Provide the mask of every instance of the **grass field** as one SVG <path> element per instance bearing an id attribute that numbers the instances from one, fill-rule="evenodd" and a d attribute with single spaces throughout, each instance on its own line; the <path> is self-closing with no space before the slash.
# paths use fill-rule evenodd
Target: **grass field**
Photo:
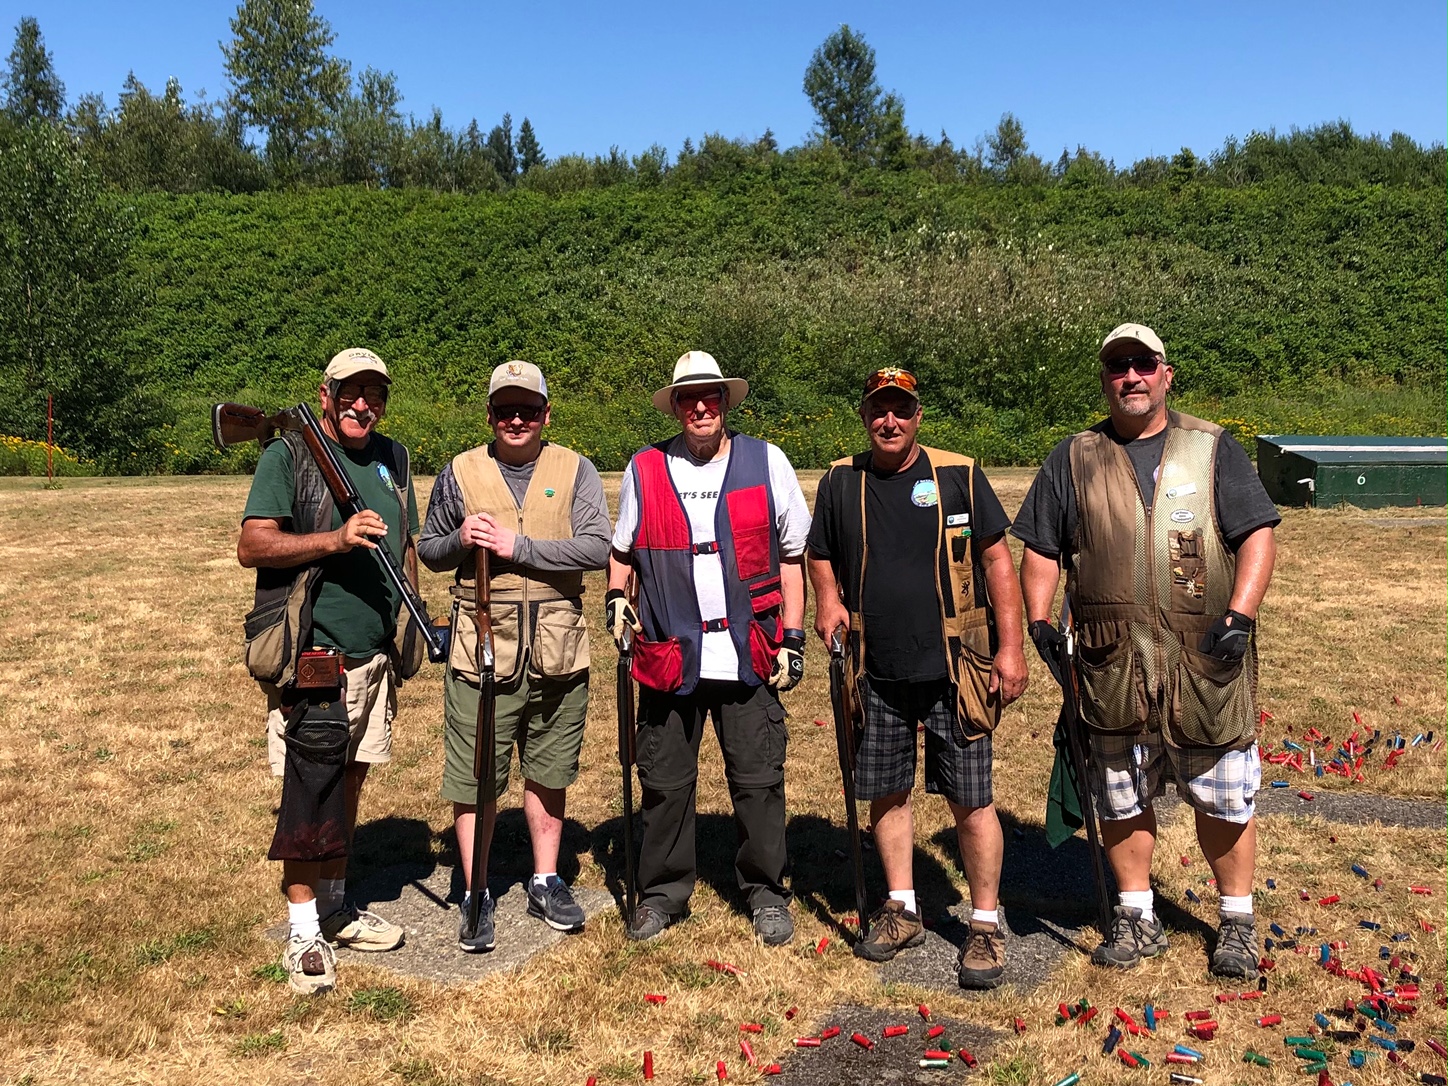
<path id="1" fill-rule="evenodd" d="M 713 827 L 691 921 L 656 945 L 630 947 L 612 915 L 521 968 L 464 988 L 445 988 L 346 963 L 337 993 L 314 1000 L 294 998 L 275 975 L 276 946 L 262 932 L 283 917 L 276 866 L 265 861 L 278 789 L 266 772 L 260 696 L 240 662 L 240 618 L 250 605 L 251 577 L 234 562 L 235 535 L 248 481 L 241 478 L 70 480 L 53 492 L 33 480 L 0 480 L 0 694 L 9 710 L 0 734 L 0 1082 L 379 1082 L 434 1086 L 640 1081 L 641 1051 L 653 1050 L 660 1084 L 713 1081 L 715 1059 L 729 1059 L 731 1082 L 756 1078 L 737 1061 L 737 1022 L 763 1022 L 755 1050 L 769 1060 L 840 1002 L 913 1008 L 921 993 L 879 983 L 829 923 L 854 911 L 846 884 L 802 885 L 795 947 L 774 952 L 755 945 L 733 901 L 727 797 L 717 751 L 706 741 L 699 795 L 702 827 Z M 1273 746 L 1312 727 L 1345 739 L 1358 712 L 1366 727 L 1412 735 L 1445 726 L 1445 528 L 1413 522 L 1425 512 L 1285 511 L 1277 573 L 1261 616 L 1262 706 L 1273 715 L 1262 740 Z M 1431 986 L 1445 976 L 1443 831 L 1328 825 L 1311 817 L 1263 816 L 1258 886 L 1260 925 L 1317 926 L 1320 940 L 1347 940 L 1346 965 L 1375 964 L 1386 934 L 1406 930 L 1424 986 L 1420 1012 L 1399 1028 L 1421 1043 L 1406 1067 L 1441 1072 L 1442 1064 L 1420 1041 L 1444 1035 L 1444 1011 Z M 1161 900 L 1182 906 L 1170 953 L 1127 975 L 1102 975 L 1071 954 L 1042 989 L 975 998 L 927 996 L 932 1008 L 1006 1031 L 1004 1041 L 972 1080 L 1047 1084 L 1080 1067 L 1085 1082 L 1165 1082 L 1165 1068 L 1136 1072 L 1096 1055 L 1111 1005 L 1138 1012 L 1147 998 L 1180 1013 L 1213 1005 L 1197 919 L 1215 922 L 1215 902 L 1184 819 L 1166 824 L 1153 873 Z M 417 854 L 454 859 L 449 806 L 436 797 L 441 763 L 441 674 L 431 666 L 403 689 L 392 764 L 373 773 L 365 792 L 355 872 L 395 861 L 402 841 Z M 1267 999 L 1222 1007 L 1207 1081 L 1302 1082 L 1277 1035 L 1252 1021 L 1270 1010 L 1294 1027 L 1363 988 L 1320 971 L 1314 957 L 1282 953 Z M 591 887 L 617 877 L 600 827 L 619 818 L 611 646 L 598 624 L 602 580 L 589 579 L 595 684 L 580 782 L 570 792 L 563 869 Z M 832 730 L 812 723 L 829 715 L 823 651 L 812 642 L 805 685 L 786 697 L 792 732 L 786 778 L 795 859 L 844 838 Z M 1041 824 L 1056 700 L 1036 665 L 1031 688 L 997 732 L 996 794 L 1002 813 L 1028 826 Z M 1354 790 L 1444 800 L 1445 756 L 1424 743 L 1384 770 L 1379 752 Z M 951 899 L 923 902 L 935 914 L 965 894 L 939 800 L 918 796 L 918 865 L 935 864 Z M 1099 1029 L 1053 1028 L 1056 1002 L 1084 997 L 1105 1008 Z M 522 877 L 527 849 L 516 833 L 499 838 L 494 867 Z M 1007 511 L 1019 505 L 1032 473 L 994 472 Z M 1402 1072 L 1380 1059 L 1350 1076 L 1357 1083 L 1401 1081 Z M 749 973 L 738 980 L 703 969 L 704 958 L 731 960 Z M 1249 1043 L 1275 1057 L 1270 1070 L 1237 1063 Z M 445 579 L 425 574 L 424 593 L 441 613 Z M 1356 861 L 1387 882 L 1381 893 L 1348 872 Z M 1331 775 L 1305 784 L 1317 793 L 1350 787 Z M 646 990 L 671 994 L 663 1008 L 643 1003 Z M 1407 882 L 1429 885 L 1432 896 L 1409 895 Z M 1010 1034 L 1014 1016 L 1030 1023 L 1024 1037 Z M 834 937 L 825 955 L 811 952 L 822 934 Z M 1381 933 L 1357 928 L 1363 916 L 1382 923 Z M 1342 903 L 1320 908 L 1315 899 L 1336 892 Z M 519 805 L 517 773 L 504 809 Z M 1185 901 L 1187 887 L 1202 889 L 1202 905 Z M 1332 1074 L 1349 1077 L 1339 1051 Z"/>

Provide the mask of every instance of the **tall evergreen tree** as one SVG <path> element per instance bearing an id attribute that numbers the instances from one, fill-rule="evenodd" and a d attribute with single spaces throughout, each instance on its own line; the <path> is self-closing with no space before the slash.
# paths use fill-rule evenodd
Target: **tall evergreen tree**
<path id="1" fill-rule="evenodd" d="M 349 88 L 348 65 L 326 51 L 335 39 L 328 22 L 315 14 L 311 0 L 243 0 L 230 22 L 233 40 L 221 45 L 227 73 L 233 84 L 232 102 L 245 123 L 262 128 L 267 136 L 266 153 L 284 180 L 296 176 L 316 151 L 332 116 L 341 106 Z"/>
<path id="2" fill-rule="evenodd" d="M 1025 156 L 1029 148 L 1022 123 L 1013 113 L 1007 112 L 1000 119 L 994 132 L 986 136 L 989 166 L 999 177 L 1005 177 L 1014 165 Z"/>
<path id="3" fill-rule="evenodd" d="M 547 160 L 537 139 L 535 131 L 529 119 L 525 116 L 519 130 L 516 146 L 519 170 L 524 176 L 532 169 L 546 165 Z"/>
<path id="4" fill-rule="evenodd" d="M 17 24 L 15 41 L 3 76 L 4 110 L 17 123 L 24 124 L 35 117 L 53 123 L 60 121 L 64 109 L 65 89 L 54 68 L 52 55 L 46 50 L 36 18 L 25 16 Z"/>
<path id="5" fill-rule="evenodd" d="M 875 50 L 846 24 L 827 38 L 814 53 L 805 72 L 803 88 L 817 114 L 821 135 L 846 154 L 858 158 L 866 154 L 877 128 L 882 110 L 882 91 L 875 78 Z"/>
<path id="6" fill-rule="evenodd" d="M 492 129 L 487 138 L 486 147 L 495 170 L 510 185 L 518 172 L 518 160 L 514 147 L 511 117 L 510 113 L 505 113 L 501 123 Z"/>

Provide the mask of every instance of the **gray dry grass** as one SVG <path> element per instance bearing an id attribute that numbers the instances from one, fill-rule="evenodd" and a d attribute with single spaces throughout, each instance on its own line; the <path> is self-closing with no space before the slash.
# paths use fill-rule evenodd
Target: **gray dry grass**
<path id="1" fill-rule="evenodd" d="M 418 1085 L 637 1081 L 642 1050 L 654 1051 L 661 1083 L 712 1081 L 714 1059 L 729 1059 L 731 1081 L 753 1080 L 735 1058 L 738 1022 L 762 1021 L 759 1055 L 778 1059 L 792 1037 L 842 1003 L 911 1009 L 919 993 L 879 983 L 825 921 L 855 912 L 829 853 L 843 844 L 839 791 L 827 703 L 823 653 L 811 644 L 806 685 L 786 698 L 793 726 L 788 773 L 792 847 L 804 878 L 796 948 L 769 952 L 753 943 L 731 897 L 728 803 L 717 752 L 706 743 L 700 793 L 706 869 L 690 923 L 655 946 L 629 947 L 611 916 L 517 970 L 460 991 L 403 979 L 349 960 L 335 996 L 300 1001 L 279 982 L 263 930 L 282 916 L 275 866 L 265 860 L 277 790 L 265 771 L 258 696 L 240 661 L 239 624 L 250 598 L 250 578 L 233 560 L 246 479 L 71 480 L 49 493 L 33 481 L 0 480 L 0 694 L 9 711 L 0 744 L 0 1077 L 24 1082 L 373 1081 Z M 1356 710 L 1368 725 L 1411 734 L 1444 727 L 1445 535 L 1443 526 L 1373 527 L 1352 510 L 1286 512 L 1277 577 L 1263 615 L 1263 705 L 1274 715 L 1266 739 L 1314 727 L 1344 737 Z M 1350 941 L 1349 964 L 1375 961 L 1378 936 L 1356 928 L 1361 915 L 1409 932 L 1427 990 L 1444 975 L 1442 831 L 1346 827 L 1275 815 L 1263 819 L 1262 917 Z M 1192 906 L 1184 890 L 1203 887 L 1205 868 L 1180 819 L 1167 824 L 1154 873 L 1163 899 L 1177 905 L 1173 952 L 1128 976 L 1101 976 L 1072 954 L 1038 992 L 929 998 L 940 1011 L 1008 1034 L 994 1058 L 1004 1081 L 1053 1081 L 1099 1049 L 1100 1032 L 1051 1027 L 1056 1001 L 1081 997 L 1138 1011 L 1147 997 L 1181 1012 L 1212 1004 L 1196 919 L 1213 920 L 1213 895 Z M 440 759 L 440 674 L 431 667 L 403 690 L 394 761 L 368 783 L 356 866 L 368 871 L 400 859 L 452 858 L 448 808 L 436 796 Z M 564 859 L 585 886 L 616 879 L 613 847 L 619 809 L 610 644 L 594 628 L 594 697 L 580 783 L 572 790 Z M 1055 704 L 1034 668 L 1032 689 L 998 732 L 997 793 L 1003 813 L 1029 826 L 1040 825 Z M 1305 1024 L 1311 1012 L 1359 991 L 1284 953 L 1268 1001 L 1222 1008 L 1214 1082 L 1248 1043 L 1282 1047 L 1249 1022 L 1257 1005 Z M 935 914 L 964 895 L 940 802 L 920 798 L 918 870 L 931 872 Z M 1395 770 L 1370 772 L 1367 789 L 1442 801 L 1445 757 L 1420 745 Z M 1019 505 L 1031 473 L 999 471 L 998 488 L 1009 511 Z M 1428 997 L 1410 1032 L 1443 1037 L 1444 1011 Z M 526 852 L 513 826 L 497 856 L 520 876 Z M 1292 1081 L 1291 1059 L 1241 1077 L 1257 1082 Z M 1092 1057 L 1096 1081 L 1137 1081 L 1121 1066 Z M 736 980 L 702 968 L 703 958 L 729 959 L 749 974 Z M 1346 872 L 1355 861 L 1387 880 L 1380 894 Z M 1299 902 L 1296 889 L 1345 897 L 1331 910 Z M 444 579 L 427 576 L 424 593 L 441 611 Z M 1353 1080 L 1388 1081 L 1382 1060 Z M 1409 1067 L 1441 1068 L 1421 1046 Z M 1428 883 L 1435 896 L 1408 896 L 1406 881 Z M 598 577 L 590 581 L 591 618 L 602 599 Z M 1030 1023 L 1026 1036 L 1009 1036 L 1016 1014 Z M 1345 787 L 1332 777 L 1310 782 L 1314 791 Z M 662 1008 L 641 1000 L 653 990 L 670 995 Z M 833 942 L 821 957 L 810 949 L 826 933 Z"/>

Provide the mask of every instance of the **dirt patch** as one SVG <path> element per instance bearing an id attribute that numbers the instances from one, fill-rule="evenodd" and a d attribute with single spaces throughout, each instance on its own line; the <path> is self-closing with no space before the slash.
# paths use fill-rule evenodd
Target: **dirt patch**
<path id="1" fill-rule="evenodd" d="M 892 1086 L 960 1081 L 968 1072 L 967 1065 L 957 1056 L 948 1069 L 921 1069 L 918 1063 L 927 1047 L 957 1052 L 964 1047 L 984 1067 L 1001 1034 L 993 1029 L 957 1018 L 933 1015 L 928 1024 L 915 1012 L 848 1005 L 834 1009 L 817 1025 L 820 1032 L 837 1025 L 842 1032 L 815 1048 L 793 1049 L 780 1061 L 784 1074 L 779 1081 L 802 1086 L 837 1086 L 846 1082 L 855 1086 Z M 907 1025 L 910 1032 L 898 1037 L 884 1038 L 883 1031 L 889 1025 Z M 849 1039 L 857 1031 L 874 1042 L 874 1048 L 868 1050 Z M 945 1032 L 935 1039 L 927 1039 L 927 1030 L 933 1025 L 945 1026 Z"/>

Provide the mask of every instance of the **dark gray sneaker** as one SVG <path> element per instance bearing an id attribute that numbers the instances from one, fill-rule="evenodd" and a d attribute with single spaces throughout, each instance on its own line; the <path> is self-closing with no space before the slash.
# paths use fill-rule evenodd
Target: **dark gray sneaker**
<path id="1" fill-rule="evenodd" d="M 777 946 L 789 943 L 794 937 L 794 926 L 791 915 L 785 906 L 771 905 L 754 909 L 752 918 L 754 933 L 761 938 L 765 945 Z"/>
<path id="2" fill-rule="evenodd" d="M 1092 952 L 1091 960 L 1094 965 L 1122 968 L 1134 968 L 1143 957 L 1152 957 L 1168 949 L 1168 940 L 1160 919 L 1154 916 L 1150 922 L 1143 920 L 1141 909 L 1118 905 L 1113 910 L 1114 916 L 1109 937 Z"/>
<path id="3" fill-rule="evenodd" d="M 1257 977 L 1259 958 L 1254 916 L 1249 914 L 1225 913 L 1221 919 L 1216 945 L 1211 956 L 1210 970 L 1214 975 L 1252 980 Z"/>
<path id="4" fill-rule="evenodd" d="M 527 881 L 528 915 L 540 919 L 556 930 L 568 933 L 577 933 L 583 931 L 585 919 L 584 911 L 576 902 L 567 884 L 558 875 L 550 875 L 541 888 L 533 877 Z"/>
<path id="5" fill-rule="evenodd" d="M 494 903 L 490 894 L 484 889 L 479 911 L 478 923 L 475 931 L 469 927 L 469 895 L 465 895 L 461 908 L 461 916 L 458 933 L 458 947 L 466 953 L 480 953 L 494 949 L 495 943 Z"/>
<path id="6" fill-rule="evenodd" d="M 678 918 L 671 916 L 648 904 L 641 903 L 636 906 L 633 924 L 628 928 L 627 937 L 630 941 L 644 942 L 654 939 L 661 935 L 665 929 L 675 923 Z"/>

